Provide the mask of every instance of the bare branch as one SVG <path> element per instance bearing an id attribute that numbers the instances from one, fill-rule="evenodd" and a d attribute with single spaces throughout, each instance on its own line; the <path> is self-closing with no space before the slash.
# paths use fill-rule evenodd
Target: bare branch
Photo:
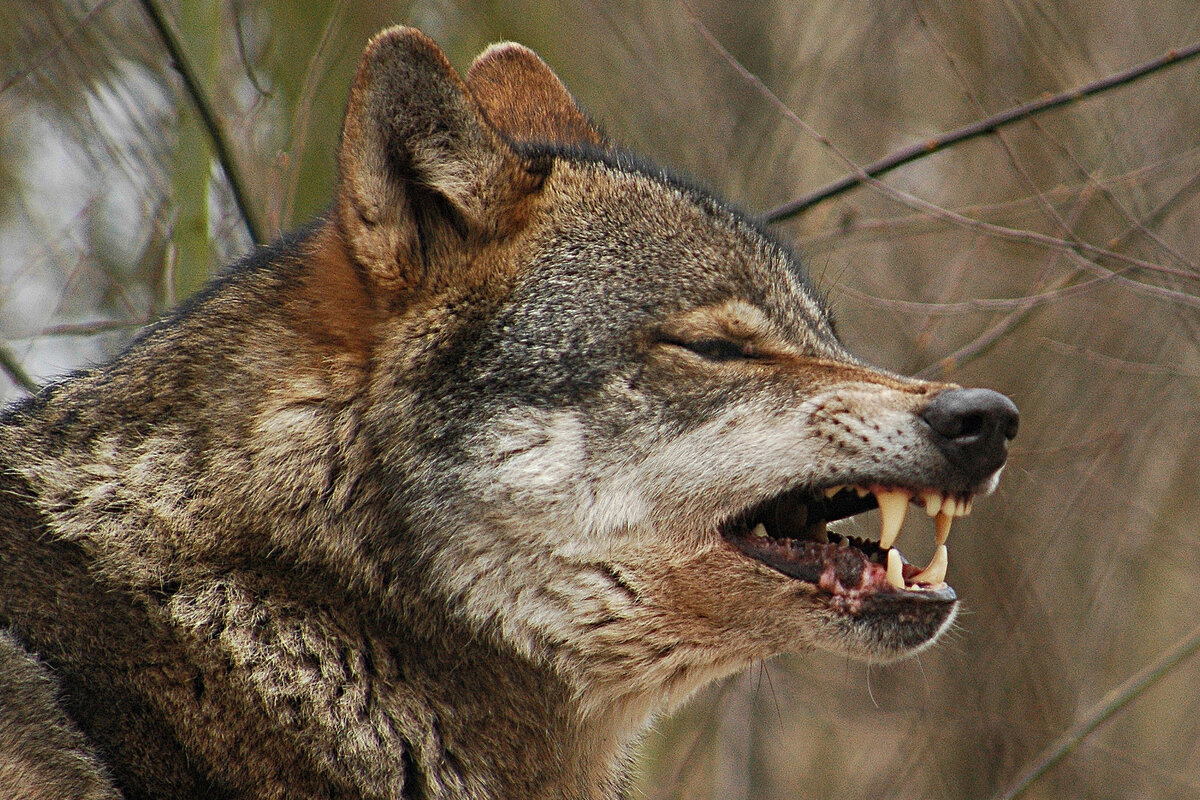
<path id="1" fill-rule="evenodd" d="M 856 167 L 853 173 L 763 214 L 765 222 L 775 223 L 792 217 L 814 205 L 866 182 L 868 178 L 878 177 L 902 165 L 921 158 L 952 145 L 994 132 L 1007 125 L 1134 81 L 1170 66 L 1185 62 L 1200 55 L 1200 41 L 1181 49 L 1173 49 L 1160 57 L 1115 74 L 1055 95 L 1027 102 L 976 122 L 899 150 L 868 165 Z M 825 137 L 813 131 L 813 135 L 822 143 L 831 146 Z"/>
<path id="2" fill-rule="evenodd" d="M 86 13 L 73 28 L 55 39 L 53 43 L 37 56 L 29 60 L 28 65 L 0 82 L 0 94 L 7 92 L 12 86 L 25 78 L 39 68 L 80 32 L 91 23 L 94 17 L 104 10 L 111 4 L 113 0 L 103 0 Z"/>
<path id="3" fill-rule="evenodd" d="M 215 155 L 228 181 L 236 205 L 251 238 L 256 244 L 263 244 L 265 240 L 263 229 L 252 209 L 241 174 L 237 167 L 231 148 L 207 96 L 202 89 L 178 39 L 157 6 L 154 0 L 140 0 L 141 5 L 163 43 L 174 67 L 181 77 L 186 92 L 190 98 L 213 145 Z"/>
<path id="4" fill-rule="evenodd" d="M 31 395 L 37 391 L 37 384 L 23 368 L 19 362 L 4 345 L 0 343 L 0 371 L 7 375 L 11 381 L 19 386 Z"/>
<path id="5" fill-rule="evenodd" d="M 137 330 L 153 322 L 153 318 L 122 320 L 104 320 L 82 323 L 68 323 L 49 326 L 39 331 L 39 336 L 93 336 L 111 332 Z"/>
<path id="6" fill-rule="evenodd" d="M 1010 785 L 1008 789 L 994 796 L 994 800 L 1012 800 L 1020 795 L 1048 770 L 1056 764 L 1080 742 L 1094 731 L 1102 723 L 1172 670 L 1179 663 L 1200 649 L 1200 627 L 1183 638 L 1172 648 L 1155 662 L 1148 665 L 1111 691 L 1085 715 L 1083 719 L 1043 751 L 1035 765 Z"/>
<path id="7" fill-rule="evenodd" d="M 1084 269 L 1137 292 L 1200 309 L 1200 297 L 1132 280 L 1102 266 L 1083 254 L 1114 260 L 1142 269 L 1195 279 L 1200 278 L 1194 273 L 1171 269 L 1080 241 L 1072 241 L 1031 231 L 1019 230 L 966 217 L 894 188 L 878 180 L 857 164 L 826 137 L 815 130 L 802 119 L 753 73 L 722 45 L 698 16 L 686 0 L 680 1 L 700 32 L 714 49 L 746 80 L 752 84 L 790 120 L 823 143 L 847 164 L 856 170 L 855 183 L 864 183 L 910 207 L 998 238 L 1047 246 L 1066 253 Z M 1152 71 L 1143 66 L 1055 97 L 1077 98 L 1120 84 Z M 1200 42 L 1183 51 L 1171 51 L 1168 57 L 1177 56 L 1167 63 L 1158 58 L 1155 69 L 1200 54 Z M 766 222 L 776 222 L 791 214 L 778 215 L 778 209 L 761 217 Z M 1008 121 L 1014 110 L 988 119 L 994 128 L 998 119 Z M 1032 105 L 1041 106 L 1055 98 L 1018 107 L 1023 110 Z"/>
<path id="8" fill-rule="evenodd" d="M 974 298 L 958 302 L 924 302 L 874 296 L 845 284 L 839 284 L 837 292 L 872 305 L 904 313 L 928 316 L 957 316 L 967 313 L 1013 311 L 1022 311 L 1096 289 L 1105 284 L 1107 278 L 1093 278 L 1083 282 L 1011 298 Z"/>

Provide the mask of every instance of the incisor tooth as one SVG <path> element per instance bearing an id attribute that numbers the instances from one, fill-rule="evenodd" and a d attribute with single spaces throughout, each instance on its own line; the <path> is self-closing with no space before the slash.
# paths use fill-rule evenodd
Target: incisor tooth
<path id="1" fill-rule="evenodd" d="M 953 517 L 947 514 L 943 511 L 936 516 L 935 521 L 936 541 L 938 545 L 945 545 L 950 533 Z"/>
<path id="2" fill-rule="evenodd" d="M 973 507 L 973 498 L 968 497 L 965 501 L 963 516 L 969 515 L 972 511 Z"/>
<path id="3" fill-rule="evenodd" d="M 939 545 L 929 565 L 921 572 L 912 578 L 912 583 L 924 583 L 936 586 L 944 583 L 948 566 L 948 551 L 946 545 Z M 890 559 L 889 561 L 889 574 L 890 572 Z"/>
<path id="4" fill-rule="evenodd" d="M 957 500 L 953 497 L 949 495 L 944 495 L 941 508 L 941 512 L 949 516 L 956 516 Z"/>
<path id="5" fill-rule="evenodd" d="M 758 538 L 767 538 L 768 534 L 764 524 L 759 522 L 751 532 L 751 535 Z"/>
<path id="6" fill-rule="evenodd" d="M 884 549 L 890 549 L 898 536 L 901 527 L 904 521 L 909 500 L 909 495 L 901 490 L 876 490 L 874 493 L 880 509 L 881 521 L 880 547 Z"/>
<path id="7" fill-rule="evenodd" d="M 941 508 L 942 504 L 942 495 L 937 492 L 926 492 L 922 497 L 925 503 L 925 510 L 928 516 L 935 517 Z"/>
<path id="8" fill-rule="evenodd" d="M 905 589 L 905 584 L 902 571 L 903 565 L 898 551 L 894 549 L 888 551 L 886 577 L 888 583 L 895 588 L 901 589 Z"/>

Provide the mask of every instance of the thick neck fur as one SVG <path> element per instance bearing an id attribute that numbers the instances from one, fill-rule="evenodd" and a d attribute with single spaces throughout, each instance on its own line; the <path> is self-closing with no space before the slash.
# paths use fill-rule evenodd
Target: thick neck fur
<path id="1" fill-rule="evenodd" d="M 276 256 L 276 268 L 242 270 L 201 300 L 208 325 L 217 314 L 241 321 L 227 339 L 195 328 L 197 317 L 184 316 L 156 330 L 107 368 L 84 374 L 7 413 L 0 441 L 26 497 L 44 521 L 45 540 L 71 542 L 107 592 L 120 594 L 155 619 L 172 638 L 153 643 L 168 661 L 203 665 L 204 697 L 150 680 L 140 685 L 165 717 L 197 723 L 179 734 L 193 751 L 219 758 L 223 745 L 207 725 L 224 695 L 252 694 L 263 714 L 236 735 L 264 740 L 263 749 L 296 747 L 313 770 L 313 792 L 324 781 L 361 797 L 604 797 L 617 792 L 614 768 L 623 755 L 627 732 L 585 714 L 577 691 L 544 660 L 520 653 L 439 596 L 426 572 L 432 563 L 410 510 L 398 506 L 397 473 L 377 466 L 379 446 L 368 433 L 371 344 L 352 327 L 322 323 L 318 300 L 334 289 L 353 300 L 355 276 L 341 272 L 314 288 Z M 224 780 L 232 787 L 272 780 L 248 767 L 229 765 Z M 280 796 L 305 797 L 302 777 L 281 776 Z M 306 304 L 316 324 L 301 330 L 287 315 Z M 320 231 L 297 247 L 329 247 Z M 378 312 L 365 303 L 359 310 L 364 319 Z"/>

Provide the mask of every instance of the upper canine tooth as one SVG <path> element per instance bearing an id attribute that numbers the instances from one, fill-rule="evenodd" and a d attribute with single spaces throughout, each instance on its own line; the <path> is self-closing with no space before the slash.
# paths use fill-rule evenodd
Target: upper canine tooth
<path id="1" fill-rule="evenodd" d="M 911 578 L 913 583 L 926 583 L 935 586 L 944 583 L 948 566 L 948 548 L 944 545 L 939 545 L 929 565 L 921 572 Z"/>
<path id="2" fill-rule="evenodd" d="M 902 490 L 896 490 L 876 489 L 874 493 L 880 510 L 881 522 L 880 547 L 887 550 L 892 547 L 898 535 L 905 518 L 909 497 L 908 493 Z"/>
<path id="3" fill-rule="evenodd" d="M 925 504 L 925 510 L 928 516 L 932 517 L 936 516 L 941 508 L 943 496 L 940 492 L 926 491 L 921 496 Z"/>
<path id="4" fill-rule="evenodd" d="M 903 564 L 899 553 L 895 548 L 888 551 L 886 575 L 887 582 L 895 588 L 901 589 L 905 589 L 905 582 L 903 576 Z"/>
<path id="5" fill-rule="evenodd" d="M 943 510 L 935 518 L 936 543 L 940 546 L 945 544 L 950 533 L 953 517 Z"/>

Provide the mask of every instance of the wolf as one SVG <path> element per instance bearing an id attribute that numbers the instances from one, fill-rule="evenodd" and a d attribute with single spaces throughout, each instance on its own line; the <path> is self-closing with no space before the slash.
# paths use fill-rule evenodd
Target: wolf
<path id="1" fill-rule="evenodd" d="M 0 415 L 0 795 L 19 798 L 617 798 L 627 791 L 629 753 L 647 724 L 709 682 L 781 653 L 820 648 L 881 662 L 919 652 L 951 624 L 959 601 L 946 580 L 950 524 L 994 488 L 1019 422 L 1016 406 L 999 393 L 907 378 L 867 366 L 840 345 L 830 314 L 794 252 L 748 214 L 613 145 L 534 52 L 510 43 L 489 47 L 461 78 L 431 38 L 401 26 L 371 39 L 351 87 L 337 162 L 340 182 L 329 210 L 304 230 L 251 254 L 105 364 L 54 383 Z M 908 563 L 895 544 L 910 505 L 930 515 L 937 553 L 926 567 Z M 879 508 L 880 539 L 846 537 L 829 523 Z"/>

